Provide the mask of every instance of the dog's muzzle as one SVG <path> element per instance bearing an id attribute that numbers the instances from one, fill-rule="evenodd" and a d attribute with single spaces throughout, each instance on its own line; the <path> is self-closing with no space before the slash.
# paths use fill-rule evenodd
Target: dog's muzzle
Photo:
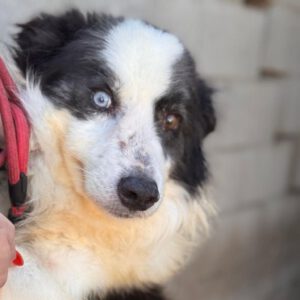
<path id="1" fill-rule="evenodd" d="M 130 210 L 133 211 L 144 211 L 148 209 L 156 203 L 159 199 L 159 193 L 157 185 L 153 180 L 145 176 L 127 176 L 129 177 L 124 177 L 120 179 L 118 186 L 118 195 L 120 199 L 122 204 Z"/>

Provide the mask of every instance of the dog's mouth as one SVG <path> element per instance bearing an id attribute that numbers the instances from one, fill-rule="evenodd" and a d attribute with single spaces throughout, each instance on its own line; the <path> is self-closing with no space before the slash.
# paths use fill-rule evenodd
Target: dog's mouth
<path id="1" fill-rule="evenodd" d="M 120 209 L 110 209 L 108 210 L 109 214 L 117 218 L 128 219 L 133 219 L 146 218 L 151 216 L 155 213 L 156 209 L 157 206 L 153 206 L 149 209 L 145 211 L 137 211 L 135 212 L 131 211 L 127 211 Z"/>
<path id="2" fill-rule="evenodd" d="M 158 201 L 147 209 L 141 210 L 135 210 L 129 209 L 122 204 L 119 199 L 114 199 L 113 204 L 109 206 L 101 204 L 99 205 L 103 208 L 104 208 L 107 213 L 114 217 L 119 218 L 129 219 L 136 218 L 146 218 L 154 214 L 157 210 L 157 209 L 160 205 L 160 201 Z"/>

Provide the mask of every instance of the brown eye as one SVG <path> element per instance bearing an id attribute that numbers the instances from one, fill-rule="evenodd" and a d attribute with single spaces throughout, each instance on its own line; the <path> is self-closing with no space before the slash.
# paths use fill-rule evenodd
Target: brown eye
<path id="1" fill-rule="evenodd" d="M 168 114 L 165 116 L 164 123 L 164 130 L 170 130 L 174 131 L 178 130 L 179 127 L 181 123 L 182 119 L 182 117 L 180 115 L 176 114 Z"/>

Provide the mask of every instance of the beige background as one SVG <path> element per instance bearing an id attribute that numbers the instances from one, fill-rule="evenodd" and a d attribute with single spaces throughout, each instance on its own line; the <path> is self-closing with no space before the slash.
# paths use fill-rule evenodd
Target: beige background
<path id="1" fill-rule="evenodd" d="M 24 21 L 39 11 L 58 12 L 66 7 L 77 6 L 84 10 L 95 10 L 143 18 L 178 34 L 190 49 L 197 61 L 199 72 L 217 88 L 216 103 L 219 116 L 219 129 L 207 141 L 206 146 L 214 178 L 216 199 L 221 216 L 214 222 L 211 240 L 200 250 L 190 266 L 169 285 L 169 292 L 175 300 L 195 299 L 216 300 L 300 300 L 300 106 L 300 0 L 280 0 L 276 1 L 208 0 L 63 0 L 40 1 L 32 0 L 0 0 L 0 48 L 4 48 L 9 39 L 9 35 L 15 31 L 12 23 Z"/>

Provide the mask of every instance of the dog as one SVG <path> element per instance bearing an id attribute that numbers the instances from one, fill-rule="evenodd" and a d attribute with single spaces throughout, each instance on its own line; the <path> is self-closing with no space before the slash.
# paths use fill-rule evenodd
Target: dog
<path id="1" fill-rule="evenodd" d="M 216 121 L 212 100 L 212 90 L 198 74 L 190 53 L 176 36 L 141 20 L 91 13 L 85 15 L 75 9 L 59 15 L 42 14 L 21 26 L 12 51 L 14 60 L 23 78 L 20 84 L 20 97 L 32 127 L 30 152 L 28 204 L 30 209 L 25 219 L 17 225 L 16 234 L 17 249 L 24 256 L 24 267 L 10 269 L 7 282 L 0 292 L 0 300 L 73 300 L 96 299 L 110 300 L 127 299 L 164 299 L 161 286 L 183 266 L 198 243 L 205 239 L 209 226 L 209 218 L 213 211 L 213 204 L 207 193 L 208 171 L 202 147 L 203 139 L 214 129 Z"/>

